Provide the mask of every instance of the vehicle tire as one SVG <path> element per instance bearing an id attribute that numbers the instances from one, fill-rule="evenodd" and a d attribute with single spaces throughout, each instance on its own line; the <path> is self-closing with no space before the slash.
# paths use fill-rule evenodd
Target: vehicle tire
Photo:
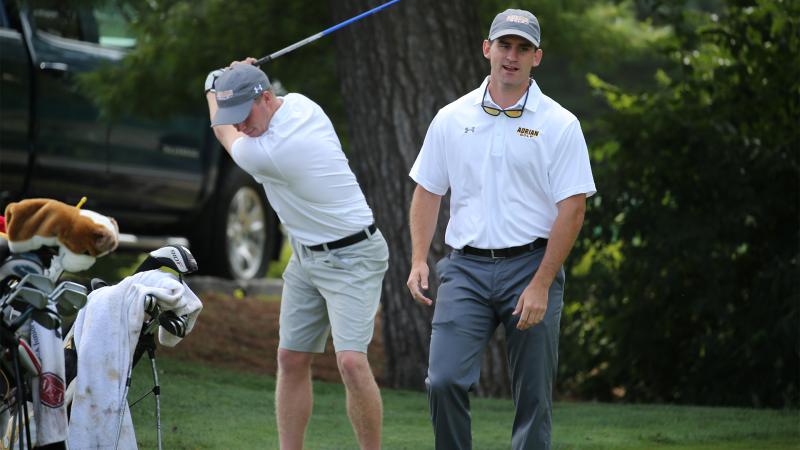
<path id="1" fill-rule="evenodd" d="M 276 243 L 277 217 L 269 206 L 262 186 L 253 180 L 251 176 L 234 165 L 222 177 L 220 188 L 210 209 L 213 213 L 208 217 L 204 233 L 194 239 L 199 245 L 192 244 L 192 250 L 196 247 L 199 251 L 198 265 L 203 273 L 238 280 L 247 280 L 265 277 Z"/>

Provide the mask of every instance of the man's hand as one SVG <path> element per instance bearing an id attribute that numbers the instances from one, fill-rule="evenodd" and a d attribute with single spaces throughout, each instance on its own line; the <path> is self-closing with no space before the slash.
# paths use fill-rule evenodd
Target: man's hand
<path id="1" fill-rule="evenodd" d="M 215 88 L 214 84 L 217 78 L 223 74 L 225 69 L 217 69 L 210 72 L 209 73 L 205 81 L 204 89 L 204 93 L 215 92 Z"/>
<path id="2" fill-rule="evenodd" d="M 519 320 L 516 328 L 520 330 L 525 330 L 537 324 L 543 320 L 548 306 L 548 288 L 536 286 L 531 282 L 522 293 L 513 314 L 519 316 Z"/>
<path id="3" fill-rule="evenodd" d="M 253 57 L 248 57 L 241 61 L 232 61 L 229 67 L 232 67 L 237 64 L 249 64 L 254 65 L 257 61 L 257 59 Z"/>
<path id="4" fill-rule="evenodd" d="M 432 305 L 433 301 L 425 296 L 422 292 L 428 289 L 429 269 L 427 263 L 420 263 L 412 264 L 412 266 L 407 285 L 414 299 L 421 304 L 429 306 Z"/>

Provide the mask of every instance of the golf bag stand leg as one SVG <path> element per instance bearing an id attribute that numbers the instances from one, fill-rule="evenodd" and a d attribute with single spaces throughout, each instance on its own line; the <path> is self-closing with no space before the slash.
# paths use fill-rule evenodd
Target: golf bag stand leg
<path id="1" fill-rule="evenodd" d="M 147 351 L 151 364 L 154 385 L 153 390 L 155 401 L 156 422 L 157 438 L 157 446 L 158 450 L 162 450 L 162 435 L 160 419 L 160 387 L 157 373 L 157 369 L 155 359 L 155 350 L 153 347 L 149 347 Z"/>

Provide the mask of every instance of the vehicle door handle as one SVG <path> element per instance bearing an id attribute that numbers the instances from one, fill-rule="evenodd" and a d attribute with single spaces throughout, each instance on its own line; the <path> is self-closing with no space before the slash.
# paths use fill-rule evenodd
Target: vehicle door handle
<path id="1" fill-rule="evenodd" d="M 44 71 L 52 71 L 56 72 L 65 73 L 69 71 L 69 67 L 68 64 L 59 62 L 41 62 L 39 65 L 40 69 Z"/>

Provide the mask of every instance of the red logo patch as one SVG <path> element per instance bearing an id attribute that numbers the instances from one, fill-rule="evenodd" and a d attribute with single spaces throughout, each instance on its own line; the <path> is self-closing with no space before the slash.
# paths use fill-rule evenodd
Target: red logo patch
<path id="1" fill-rule="evenodd" d="M 64 400 L 65 388 L 63 380 L 55 374 L 50 372 L 46 372 L 41 375 L 40 380 L 40 400 L 42 404 L 51 408 L 57 408 L 63 406 Z"/>

